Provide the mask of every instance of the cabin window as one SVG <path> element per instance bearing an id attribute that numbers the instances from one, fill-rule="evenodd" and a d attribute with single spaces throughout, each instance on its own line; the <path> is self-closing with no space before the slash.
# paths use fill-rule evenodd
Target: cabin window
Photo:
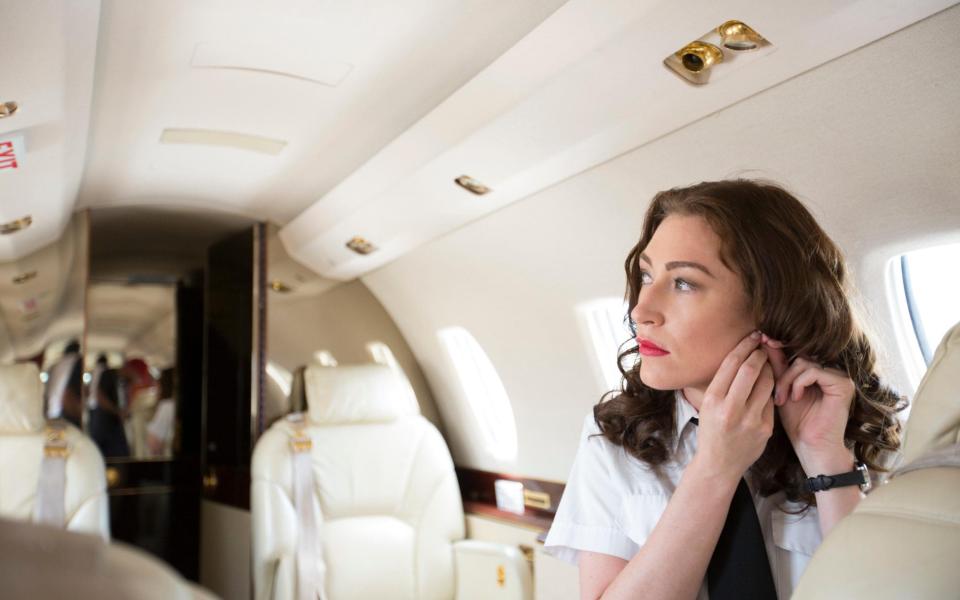
<path id="1" fill-rule="evenodd" d="M 389 346 L 382 342 L 377 341 L 366 344 L 366 349 L 371 358 L 375 363 L 387 366 L 400 378 L 404 385 L 406 391 L 407 399 L 413 409 L 419 410 L 419 406 L 413 389 L 405 372 L 396 359 Z"/>
<path id="2" fill-rule="evenodd" d="M 268 361 L 265 366 L 265 370 L 268 377 L 270 377 L 286 397 L 290 396 L 293 379 L 293 375 L 288 370 L 272 361 Z"/>
<path id="3" fill-rule="evenodd" d="M 899 264 L 903 283 L 902 288 L 909 319 L 925 363 L 929 365 L 936 349 L 946 332 L 960 320 L 960 280 L 956 276 L 956 266 L 960 261 L 960 243 L 927 248 L 904 254 L 900 257 Z"/>
<path id="4" fill-rule="evenodd" d="M 438 331 L 438 336 L 450 359 L 470 409 L 479 428 L 485 448 L 492 457 L 505 461 L 514 460 L 517 454 L 517 432 L 512 407 L 502 382 L 489 358 L 474 337 L 463 327 L 452 327 Z"/>
<path id="5" fill-rule="evenodd" d="M 632 340 L 632 334 L 625 322 L 627 307 L 621 298 L 604 298 L 580 304 L 576 309 L 581 328 L 594 357 L 593 365 L 596 378 L 604 391 L 620 389 L 622 375 L 618 368 L 618 356 L 624 343 Z"/>
<path id="6" fill-rule="evenodd" d="M 325 367 L 334 367 L 338 366 L 338 361 L 330 351 L 326 350 L 319 350 L 314 352 L 313 357 L 314 361 L 318 364 Z"/>

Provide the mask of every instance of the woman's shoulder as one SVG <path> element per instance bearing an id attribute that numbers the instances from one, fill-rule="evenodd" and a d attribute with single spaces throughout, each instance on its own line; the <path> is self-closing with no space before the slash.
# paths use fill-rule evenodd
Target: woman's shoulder
<path id="1" fill-rule="evenodd" d="M 638 488 L 648 488 L 660 485 L 660 480 L 656 472 L 646 463 L 631 455 L 623 446 L 610 439 L 604 434 L 591 411 L 584 417 L 581 431 L 577 462 L 588 470 L 604 474 L 606 480 L 619 487 Z"/>

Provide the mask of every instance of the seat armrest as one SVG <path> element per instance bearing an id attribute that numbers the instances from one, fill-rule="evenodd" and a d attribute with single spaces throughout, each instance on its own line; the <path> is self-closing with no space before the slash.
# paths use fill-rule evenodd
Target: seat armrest
<path id="1" fill-rule="evenodd" d="M 518 547 L 492 542 L 473 540 L 462 540 L 454 543 L 456 579 L 456 600 L 532 600 L 532 579 L 531 568 Z"/>

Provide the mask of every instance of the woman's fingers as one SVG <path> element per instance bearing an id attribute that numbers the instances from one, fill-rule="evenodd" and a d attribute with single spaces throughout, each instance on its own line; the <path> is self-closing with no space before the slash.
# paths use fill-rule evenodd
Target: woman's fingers
<path id="1" fill-rule="evenodd" d="M 774 371 L 769 361 L 761 365 L 760 373 L 755 382 L 747 400 L 747 411 L 758 418 L 761 418 L 767 404 L 773 405 L 772 393 L 775 383 Z"/>
<path id="2" fill-rule="evenodd" d="M 797 357 L 781 375 L 777 377 L 775 392 L 775 400 L 777 404 L 783 406 L 790 398 L 790 393 L 793 382 L 801 373 L 812 368 L 818 368 L 819 365 L 803 358 Z"/>
<path id="3" fill-rule="evenodd" d="M 748 400 L 755 392 L 756 385 L 764 371 L 769 372 L 771 379 L 771 384 L 766 391 L 767 398 L 772 392 L 772 371 L 768 363 L 767 352 L 762 348 L 754 349 L 740 367 L 730 386 L 726 396 L 729 401 L 735 402 L 741 406 L 746 405 Z"/>
<path id="4" fill-rule="evenodd" d="M 706 396 L 721 399 L 725 397 L 740 367 L 760 343 L 760 333 L 756 331 L 742 339 L 724 359 L 706 391 Z"/>
<path id="5" fill-rule="evenodd" d="M 790 389 L 790 398 L 795 401 L 802 397 L 807 387 L 818 385 L 823 393 L 824 399 L 828 401 L 834 398 L 843 399 L 852 398 L 855 391 L 852 381 L 841 371 L 816 367 L 805 370 L 792 381 Z"/>

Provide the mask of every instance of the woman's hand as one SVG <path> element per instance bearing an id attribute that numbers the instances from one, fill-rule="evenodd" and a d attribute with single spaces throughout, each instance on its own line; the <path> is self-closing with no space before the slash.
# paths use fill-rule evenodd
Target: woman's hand
<path id="1" fill-rule="evenodd" d="M 768 360 L 767 350 L 762 346 L 760 332 L 755 332 L 742 340 L 725 358 L 704 394 L 699 413 L 698 448 L 694 461 L 703 466 L 706 471 L 737 482 L 762 453 L 772 433 L 774 406 L 772 400 L 774 385 L 774 372 Z"/>
<path id="2" fill-rule="evenodd" d="M 771 339 L 764 335 L 761 340 L 768 351 L 776 380 L 775 403 L 779 411 L 781 422 L 808 476 L 845 472 L 852 468 L 853 456 L 843 443 L 850 407 L 856 392 L 855 385 L 845 372 L 836 369 L 826 368 L 806 358 L 799 357 L 788 363 L 780 342 Z"/>

